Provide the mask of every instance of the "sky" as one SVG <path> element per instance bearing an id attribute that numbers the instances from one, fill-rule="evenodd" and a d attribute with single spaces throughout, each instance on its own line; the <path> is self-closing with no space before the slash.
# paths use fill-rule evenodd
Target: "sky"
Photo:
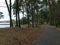
<path id="1" fill-rule="evenodd" d="M 0 12 L 3 12 L 4 18 L 5 19 L 0 19 L 0 21 L 3 20 L 4 21 L 5 20 L 9 20 L 9 15 L 5 2 L 5 0 L 0 0 Z M 12 19 L 16 19 L 15 18 L 14 16 L 16 15 L 12 15 Z M 19 14 L 21 15 L 20 18 L 22 18 L 22 13 Z M 14 2 L 14 0 L 12 0 L 12 5 Z M 7 0 L 8 2 L 10 1 L 8 0 Z"/>

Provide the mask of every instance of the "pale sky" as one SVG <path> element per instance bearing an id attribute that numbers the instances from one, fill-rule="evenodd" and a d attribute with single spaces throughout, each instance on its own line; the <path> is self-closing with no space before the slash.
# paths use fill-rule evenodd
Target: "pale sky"
<path id="1" fill-rule="evenodd" d="M 5 19 L 0 19 L 0 21 L 3 20 L 9 20 L 9 16 L 7 8 L 5 2 L 5 0 L 0 0 L 0 12 L 3 12 L 4 18 Z M 21 15 L 20 18 L 22 17 L 22 13 L 19 15 Z M 13 14 L 12 18 L 15 19 Z M 15 0 L 12 0 L 12 4 L 14 1 Z M 8 0 L 7 0 L 8 2 L 10 1 Z"/>

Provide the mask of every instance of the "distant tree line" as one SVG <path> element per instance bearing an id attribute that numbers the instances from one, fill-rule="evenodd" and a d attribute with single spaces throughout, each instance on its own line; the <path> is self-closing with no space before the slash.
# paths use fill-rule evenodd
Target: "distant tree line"
<path id="1" fill-rule="evenodd" d="M 11 10 L 13 8 L 13 10 L 16 10 L 14 12 L 16 16 L 16 27 L 20 27 L 21 28 L 21 22 L 22 22 L 26 24 L 27 23 L 29 28 L 30 27 L 30 22 L 31 22 L 31 25 L 32 27 L 38 27 L 40 24 L 43 24 L 44 22 L 49 23 L 53 25 L 56 25 L 56 17 L 58 17 L 59 15 L 60 14 L 59 11 L 60 11 L 60 8 L 59 8 L 60 6 L 59 6 L 60 1 L 59 0 L 55 1 L 55 0 L 43 0 L 41 1 L 41 0 L 15 0 L 14 3 L 12 7 L 11 0 L 10 0 L 9 4 L 8 3 L 7 0 L 5 0 L 5 3 L 6 3 L 9 14 L 9 17 L 10 17 L 10 27 L 13 27 L 12 15 L 11 14 L 12 13 Z M 22 20 L 20 20 L 20 12 L 22 12 L 23 13 L 23 17 Z M 26 18 L 24 17 L 24 13 L 26 12 L 26 15 L 27 15 Z M 58 13 L 58 16 L 57 16 Z M 25 19 L 27 19 L 25 20 Z M 22 21 L 23 20 L 23 21 Z"/>

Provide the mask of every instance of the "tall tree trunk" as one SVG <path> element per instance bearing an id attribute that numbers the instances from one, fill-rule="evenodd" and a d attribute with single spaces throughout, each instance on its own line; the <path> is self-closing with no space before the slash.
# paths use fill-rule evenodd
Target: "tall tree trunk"
<path id="1" fill-rule="evenodd" d="M 12 18 L 11 12 L 11 8 L 12 4 L 11 5 L 11 0 L 10 1 L 10 12 L 9 10 L 10 14 L 10 27 L 14 26 L 13 25 Z"/>
<path id="2" fill-rule="evenodd" d="M 26 9 L 27 17 L 28 29 L 30 26 L 30 22 L 29 18 L 30 14 L 29 16 L 30 11 L 29 13 L 30 6 L 27 2 L 26 5 Z"/>
<path id="3" fill-rule="evenodd" d="M 51 2 L 52 4 L 51 0 L 48 0 L 49 10 L 50 22 L 51 23 L 53 23 L 52 19 L 53 21 L 52 16 L 52 9 Z"/>
<path id="4" fill-rule="evenodd" d="M 38 27 L 39 23 L 39 18 L 40 18 L 38 13 L 39 11 L 37 9 L 36 21 L 36 27 Z"/>
<path id="5" fill-rule="evenodd" d="M 55 6 L 56 8 L 55 4 L 55 0 L 48 0 L 49 7 L 51 19 L 51 23 L 54 24 L 55 24 Z"/>
<path id="6" fill-rule="evenodd" d="M 30 25 L 29 14 L 29 9 L 27 7 L 26 11 L 27 9 L 27 15 L 28 27 L 28 29 Z"/>
<path id="7" fill-rule="evenodd" d="M 34 14 L 32 14 L 32 26 L 34 29 Z"/>
<path id="8" fill-rule="evenodd" d="M 18 0 L 16 0 L 16 27 L 18 27 L 18 14 L 17 16 L 18 12 L 18 6 L 17 6 L 18 4 Z"/>
<path id="9" fill-rule="evenodd" d="M 10 27 L 13 27 L 13 25 L 11 13 L 11 0 L 10 1 L 10 6 L 8 5 L 7 0 L 5 0 L 6 5 L 9 13 L 10 21 Z"/>
<path id="10" fill-rule="evenodd" d="M 20 15 L 19 15 L 19 10 L 18 10 L 18 22 L 19 24 L 18 25 L 21 28 L 21 23 L 20 23 Z M 18 8 L 19 9 L 19 8 Z"/>
<path id="11" fill-rule="evenodd" d="M 28 26 L 28 29 L 30 27 L 29 24 L 30 25 L 29 14 L 27 14 Z"/>
<path id="12" fill-rule="evenodd" d="M 18 27 L 22 28 L 21 27 L 20 20 L 19 9 L 19 0 L 16 1 L 18 1 L 17 4 L 17 8 L 18 20 Z"/>
<path id="13" fill-rule="evenodd" d="M 56 17 L 56 5 L 55 0 L 51 0 L 53 1 L 52 7 L 53 5 L 53 13 L 54 21 L 54 25 L 56 25 L 56 19 L 55 21 Z"/>

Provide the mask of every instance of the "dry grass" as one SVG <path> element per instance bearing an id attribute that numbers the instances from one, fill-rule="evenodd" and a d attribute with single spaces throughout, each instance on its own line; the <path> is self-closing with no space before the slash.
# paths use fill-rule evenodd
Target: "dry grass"
<path id="1" fill-rule="evenodd" d="M 31 43 L 39 37 L 43 31 L 43 28 L 37 28 L 33 29 L 36 30 L 34 32 L 27 36 L 27 38 L 23 40 L 22 45 L 31 45 Z"/>
<path id="2" fill-rule="evenodd" d="M 31 28 L 28 29 L 28 28 L 22 28 L 21 30 L 20 28 L 4 28 L 4 29 L 0 29 L 0 45 L 21 45 L 21 42 L 23 42 L 23 40 L 28 39 L 28 38 L 30 39 L 29 36 L 31 36 L 32 39 L 35 37 L 36 34 L 35 34 L 36 33 L 36 30 L 40 30 L 40 28 L 39 29 L 38 28 L 35 28 L 35 29 Z M 32 35 L 34 35 L 33 38 Z M 38 31 L 37 32 L 38 33 Z M 41 32 L 42 32 L 42 31 Z M 34 33 L 35 32 L 35 33 Z M 40 33 L 40 32 L 39 33 Z M 35 34 L 35 35 L 34 34 Z"/>

